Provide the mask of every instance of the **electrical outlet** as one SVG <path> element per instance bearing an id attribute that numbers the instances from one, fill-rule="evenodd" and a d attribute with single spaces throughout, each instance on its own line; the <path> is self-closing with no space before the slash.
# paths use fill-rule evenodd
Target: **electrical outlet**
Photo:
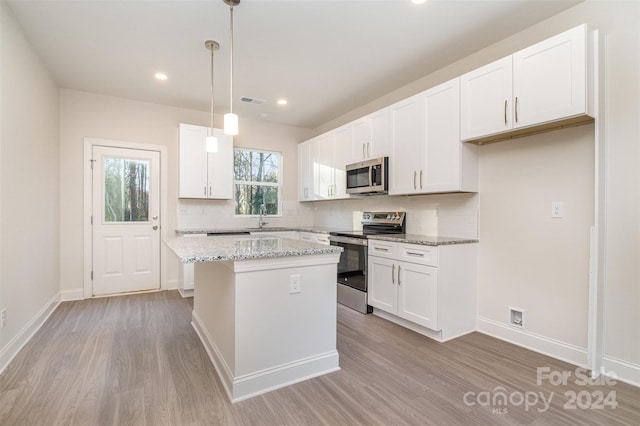
<path id="1" fill-rule="evenodd" d="M 0 328 L 4 328 L 6 323 L 6 308 L 5 308 L 0 311 Z"/>
<path id="2" fill-rule="evenodd" d="M 299 293 L 301 292 L 300 276 L 299 274 L 295 274 L 290 276 L 290 294 Z"/>
<path id="3" fill-rule="evenodd" d="M 551 216 L 553 218 L 563 218 L 564 214 L 564 207 L 563 202 L 559 201 L 553 201 L 551 209 L 552 209 Z"/>

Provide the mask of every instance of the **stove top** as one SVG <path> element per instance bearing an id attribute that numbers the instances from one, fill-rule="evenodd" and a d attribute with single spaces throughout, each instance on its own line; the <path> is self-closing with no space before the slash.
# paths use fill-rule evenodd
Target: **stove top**
<path id="1" fill-rule="evenodd" d="M 393 234 L 404 234 L 406 227 L 405 217 L 407 213 L 395 211 L 396 212 L 363 212 L 361 222 L 363 226 L 362 230 L 340 231 L 331 232 L 330 234 L 336 236 L 343 236 L 357 238 L 366 239 L 368 235 Z"/>

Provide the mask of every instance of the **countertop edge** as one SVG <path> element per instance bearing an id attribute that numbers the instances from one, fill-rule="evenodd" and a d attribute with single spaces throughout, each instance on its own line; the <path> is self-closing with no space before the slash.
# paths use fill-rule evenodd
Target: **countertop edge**
<path id="1" fill-rule="evenodd" d="M 380 235 L 374 235 L 368 236 L 369 239 L 393 242 L 419 245 L 436 246 L 462 244 L 474 244 L 479 243 L 479 239 L 472 239 L 452 237 L 403 234 L 398 235 L 388 234 L 384 234 Z"/>

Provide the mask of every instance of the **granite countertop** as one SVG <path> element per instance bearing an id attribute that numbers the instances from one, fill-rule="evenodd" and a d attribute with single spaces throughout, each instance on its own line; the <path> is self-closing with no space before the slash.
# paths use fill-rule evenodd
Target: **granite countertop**
<path id="1" fill-rule="evenodd" d="M 203 238 L 192 238 L 177 236 L 164 240 L 165 244 L 174 251 L 183 263 L 190 263 L 214 261 L 243 260 L 324 254 L 341 253 L 343 248 L 336 246 L 329 246 L 275 236 L 268 236 L 264 235 L 258 236 L 245 235 L 225 236 L 220 235 Z"/>
<path id="2" fill-rule="evenodd" d="M 370 239 L 381 240 L 394 242 L 407 243 L 422 245 L 434 246 L 458 244 L 466 244 L 479 243 L 478 239 L 461 238 L 440 236 L 434 236 L 411 234 L 383 234 L 381 235 L 371 235 L 367 237 Z"/>

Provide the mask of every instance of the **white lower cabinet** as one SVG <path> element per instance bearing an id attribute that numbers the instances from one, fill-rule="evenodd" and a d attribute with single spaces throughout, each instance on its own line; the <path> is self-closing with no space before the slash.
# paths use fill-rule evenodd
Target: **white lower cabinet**
<path id="1" fill-rule="evenodd" d="M 370 239 L 368 261 L 368 303 L 374 307 L 374 314 L 378 315 L 425 335 L 440 341 L 445 341 L 475 330 L 476 302 L 476 292 L 477 244 L 467 244 L 445 245 L 436 247 L 374 240 Z"/>
<path id="2" fill-rule="evenodd" d="M 181 263 L 181 261 L 179 265 L 178 276 L 178 288 L 179 292 L 183 298 L 192 297 L 194 293 L 194 263 Z M 195 234 L 186 234 L 182 237 L 194 238 L 195 237 L 207 237 L 207 233 L 197 233 Z"/>

